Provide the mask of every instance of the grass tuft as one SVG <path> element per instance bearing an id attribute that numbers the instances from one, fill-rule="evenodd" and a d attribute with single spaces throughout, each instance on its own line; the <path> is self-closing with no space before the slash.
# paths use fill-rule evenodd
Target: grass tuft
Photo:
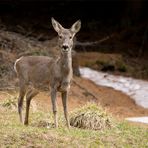
<path id="1" fill-rule="evenodd" d="M 3 101 L 0 103 L 0 106 L 5 108 L 15 110 L 17 107 L 17 103 L 16 99 L 17 101 L 16 97 L 9 97 L 7 98 Z"/>
<path id="2" fill-rule="evenodd" d="M 113 127 L 113 122 L 111 118 L 112 117 L 108 115 L 101 107 L 96 105 L 97 104 L 89 104 L 91 103 L 88 104 L 81 108 L 79 108 L 72 112 L 70 116 L 70 125 L 76 127 L 84 129 L 98 130 L 102 130 L 104 129 Z"/>

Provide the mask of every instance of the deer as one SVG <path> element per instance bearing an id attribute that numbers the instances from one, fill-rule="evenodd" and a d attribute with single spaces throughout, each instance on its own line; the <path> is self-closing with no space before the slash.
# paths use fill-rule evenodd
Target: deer
<path id="1" fill-rule="evenodd" d="M 60 54 L 58 58 L 43 56 L 23 56 L 16 60 L 14 66 L 15 71 L 17 75 L 19 82 L 19 86 L 18 107 L 18 112 L 20 120 L 20 122 L 24 124 L 24 125 L 28 125 L 29 121 L 28 123 L 30 105 L 32 98 L 36 96 L 40 91 L 40 87 L 43 86 L 49 87 L 50 91 L 50 95 L 52 104 L 52 108 L 54 121 L 54 127 L 56 128 L 58 127 L 57 106 L 57 92 L 61 92 L 62 103 L 67 127 L 70 128 L 70 124 L 69 120 L 67 102 L 68 98 L 68 94 L 73 76 L 72 61 L 72 55 L 73 41 L 74 37 L 81 27 L 81 21 L 79 20 L 74 23 L 69 29 L 65 28 L 57 21 L 52 17 L 51 20 L 52 25 L 55 31 L 57 32 L 58 36 L 58 40 L 57 44 L 59 51 L 60 49 Z M 24 97 L 26 94 L 26 108 L 25 117 L 23 121 L 22 113 L 22 109 Z"/>

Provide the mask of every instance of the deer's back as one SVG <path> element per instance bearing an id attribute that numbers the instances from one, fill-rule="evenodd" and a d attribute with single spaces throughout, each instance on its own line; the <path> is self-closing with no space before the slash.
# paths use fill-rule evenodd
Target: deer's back
<path id="1" fill-rule="evenodd" d="M 31 84 L 35 86 L 33 87 L 39 87 L 44 85 L 49 84 L 50 69 L 52 66 L 54 62 L 54 59 L 50 57 L 42 56 L 25 56 L 27 57 L 22 57 L 16 61 L 15 65 L 15 69 L 19 79 L 27 84 Z"/>

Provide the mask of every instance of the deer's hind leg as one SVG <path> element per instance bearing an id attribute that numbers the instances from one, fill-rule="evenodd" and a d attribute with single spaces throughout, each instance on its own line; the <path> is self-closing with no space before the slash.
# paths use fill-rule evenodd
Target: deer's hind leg
<path id="1" fill-rule="evenodd" d="M 25 84 L 21 84 L 19 92 L 18 103 L 18 110 L 20 121 L 21 122 L 23 123 L 22 110 L 24 97 L 26 93 L 26 85 Z"/>
<path id="2" fill-rule="evenodd" d="M 38 94 L 38 91 L 36 89 L 32 88 L 30 89 L 29 89 L 26 95 L 26 111 L 24 123 L 25 125 L 29 125 L 28 124 L 29 113 L 30 105 L 32 98 Z"/>

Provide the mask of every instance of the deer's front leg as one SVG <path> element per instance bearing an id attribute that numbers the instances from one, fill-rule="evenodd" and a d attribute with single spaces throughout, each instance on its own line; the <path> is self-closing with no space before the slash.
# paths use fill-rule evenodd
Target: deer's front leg
<path id="1" fill-rule="evenodd" d="M 67 127 L 70 128 L 69 118 L 68 114 L 67 105 L 68 91 L 64 91 L 63 93 L 62 91 L 62 100 L 64 112 L 64 114 L 66 121 Z"/>
<path id="2" fill-rule="evenodd" d="M 57 91 L 56 89 L 51 89 L 51 94 L 52 108 L 54 116 L 54 122 L 56 129 L 58 127 L 57 116 L 57 100 L 56 99 L 57 95 L 56 97 Z"/>

